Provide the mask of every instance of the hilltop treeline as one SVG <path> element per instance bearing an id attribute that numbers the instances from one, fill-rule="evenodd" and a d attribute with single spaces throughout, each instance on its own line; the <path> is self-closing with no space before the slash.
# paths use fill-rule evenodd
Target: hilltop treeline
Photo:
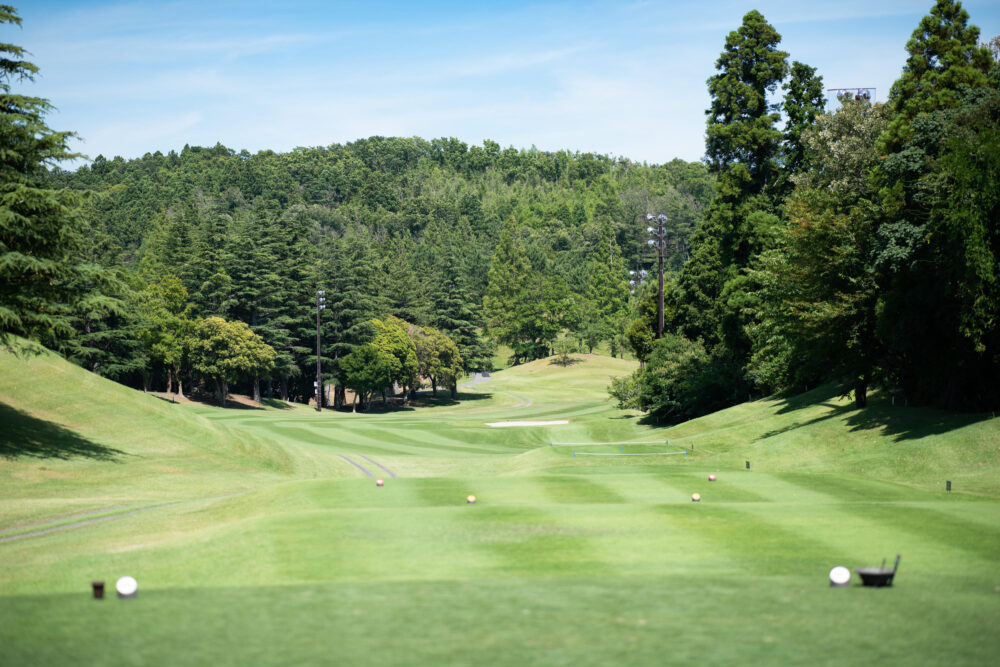
<path id="1" fill-rule="evenodd" d="M 324 366 L 340 385 L 350 385 L 340 360 L 373 338 L 372 322 L 390 315 L 415 326 L 440 331 L 457 343 L 465 371 L 490 368 L 495 340 L 511 346 L 516 361 L 548 355 L 556 338 L 568 331 L 575 347 L 591 349 L 605 340 L 620 354 L 630 295 L 626 270 L 651 266 L 641 219 L 650 205 L 669 214 L 677 241 L 668 263 L 679 268 L 686 255 L 685 243 L 712 197 L 713 181 L 704 165 L 679 161 L 654 167 L 598 155 L 506 149 L 491 141 L 471 147 L 458 140 L 372 137 L 343 145 L 251 154 L 220 146 L 151 154 L 133 160 L 96 158 L 88 167 L 51 174 L 58 187 L 95 193 L 81 211 L 87 227 L 86 259 L 119 270 L 125 311 L 80 322 L 72 357 L 96 372 L 133 384 L 168 383 L 171 370 L 153 335 L 140 333 L 152 322 L 163 328 L 167 312 L 190 319 L 214 316 L 245 323 L 277 352 L 274 366 L 264 374 L 284 394 L 309 396 L 315 375 L 316 292 L 325 291 L 322 330 Z M 161 294 L 173 291 L 169 305 Z"/>

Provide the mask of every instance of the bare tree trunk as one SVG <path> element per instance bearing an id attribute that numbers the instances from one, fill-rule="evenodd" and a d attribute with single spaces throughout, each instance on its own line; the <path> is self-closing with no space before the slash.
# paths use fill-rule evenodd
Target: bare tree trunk
<path id="1" fill-rule="evenodd" d="M 868 383 L 867 378 L 859 378 L 856 382 L 854 387 L 855 403 L 856 408 L 861 409 L 866 407 L 867 403 L 867 389 Z"/>
<path id="2" fill-rule="evenodd" d="M 457 382 L 453 381 L 451 385 L 450 390 L 451 396 L 453 399 L 457 397 Z"/>
<path id="3" fill-rule="evenodd" d="M 222 407 L 226 407 L 227 403 L 228 388 L 228 384 L 225 380 L 219 381 L 219 388 L 221 392 L 221 403 Z"/>
<path id="4" fill-rule="evenodd" d="M 254 377 L 253 382 L 253 400 L 259 403 L 261 399 L 260 386 L 260 380 L 258 377 Z"/>
<path id="5" fill-rule="evenodd" d="M 177 384 L 177 392 L 178 396 L 182 398 L 184 397 L 182 381 L 182 376 L 179 368 L 175 367 L 174 374 L 176 378 Z"/>
<path id="6" fill-rule="evenodd" d="M 356 413 L 357 411 L 358 394 L 356 392 L 354 395 L 352 406 L 352 413 Z"/>
<path id="7" fill-rule="evenodd" d="M 173 386 L 172 379 L 173 381 L 172 370 L 168 367 L 166 370 L 167 379 L 167 383 L 166 392 L 168 394 L 172 393 Z"/>
<path id="8" fill-rule="evenodd" d="M 432 396 L 436 398 L 437 394 L 437 384 L 436 380 L 432 375 L 431 379 L 432 385 Z"/>

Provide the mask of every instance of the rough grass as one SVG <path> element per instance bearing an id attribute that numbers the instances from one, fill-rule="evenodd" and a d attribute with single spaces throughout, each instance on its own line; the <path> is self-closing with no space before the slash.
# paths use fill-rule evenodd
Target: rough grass
<path id="1" fill-rule="evenodd" d="M 1000 648 L 993 629 L 1000 618 L 1000 489 L 997 459 L 1000 422 L 985 415 L 958 415 L 895 407 L 875 400 L 861 413 L 827 391 L 750 403 L 665 430 L 614 409 L 604 392 L 610 376 L 630 372 L 633 362 L 576 354 L 580 362 L 564 367 L 545 360 L 504 370 L 460 397 L 384 414 L 339 414 L 306 410 L 230 410 L 168 403 L 100 380 L 49 356 L 22 360 L 0 355 L 3 449 L 0 472 L 0 663 L 5 664 L 290 664 L 848 664 L 852 665 L 989 664 Z M 893 589 L 831 589 L 825 580 L 830 567 L 874 565 L 904 555 Z M 90 599 L 90 580 L 113 581 L 124 573 L 137 577 L 141 592 L 136 600 Z M 490 429 L 486 421 L 570 419 L 566 426 Z M 689 450 L 689 456 L 573 456 L 573 452 L 631 453 Z M 582 446 L 549 443 L 666 440 L 671 444 Z M 338 455 L 345 455 L 387 479 L 382 489 Z M 392 480 L 360 456 L 372 458 L 400 475 Z M 61 530 L 17 538 L 50 526 Z"/>

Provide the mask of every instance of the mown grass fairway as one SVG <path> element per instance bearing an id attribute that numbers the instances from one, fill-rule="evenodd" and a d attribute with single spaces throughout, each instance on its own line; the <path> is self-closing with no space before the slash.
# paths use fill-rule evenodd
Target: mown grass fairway
<path id="1" fill-rule="evenodd" d="M 0 564 L 0 664 L 879 664 L 992 664 L 1000 648 L 994 629 L 1000 621 L 1000 420 L 897 408 L 876 399 L 863 414 L 823 391 L 790 400 L 768 398 L 669 429 L 655 429 L 612 407 L 604 391 L 609 376 L 629 371 L 629 362 L 594 356 L 566 368 L 543 361 L 497 373 L 488 382 L 463 390 L 463 400 L 385 414 L 319 414 L 305 409 L 227 410 L 176 405 L 99 380 L 52 357 L 17 359 L 0 356 Z M 831 589 L 826 577 L 831 567 L 876 565 L 900 553 L 904 557 L 893 589 Z M 137 600 L 91 599 L 90 580 L 113 581 L 127 573 L 140 582 Z M 559 426 L 491 428 L 489 422 L 569 419 Z M 550 446 L 551 442 L 667 441 L 671 443 L 615 446 Z M 690 455 L 604 456 L 572 455 L 684 451 Z M 358 466 L 387 481 L 381 489 Z"/>

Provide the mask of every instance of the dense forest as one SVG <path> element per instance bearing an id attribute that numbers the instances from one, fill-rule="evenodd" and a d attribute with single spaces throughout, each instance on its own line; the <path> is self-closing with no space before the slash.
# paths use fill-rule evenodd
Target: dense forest
<path id="1" fill-rule="evenodd" d="M 613 354 L 634 354 L 643 367 L 609 388 L 622 406 L 646 409 L 659 421 L 680 421 L 760 394 L 837 382 L 863 408 L 870 388 L 882 388 L 905 402 L 971 410 L 1000 407 L 1000 72 L 997 38 L 985 45 L 958 1 L 938 0 L 907 43 L 908 59 L 885 104 L 849 95 L 827 102 L 817 71 L 780 50 L 780 34 L 755 10 L 727 38 L 711 79 L 704 162 L 649 165 L 603 155 L 527 150 L 441 139 L 377 137 L 283 153 L 192 147 L 130 160 L 100 157 L 72 171 L 60 170 L 71 135 L 45 126 L 48 101 L 14 93 L 11 85 L 36 73 L 19 47 L 4 44 L 0 86 L 3 130 L 0 336 L 7 345 L 15 335 L 39 340 L 96 373 L 139 387 L 179 391 L 200 383 L 224 399 L 232 384 L 243 391 L 303 399 L 315 393 L 317 321 L 320 327 L 322 372 L 340 406 L 350 388 L 362 402 L 393 389 L 410 396 L 421 382 L 452 389 L 464 373 L 491 368 L 498 344 L 513 363 L 603 345 Z M 662 335 L 656 275 L 658 251 L 665 257 Z M 20 23 L 8 7 L 0 23 Z"/>

